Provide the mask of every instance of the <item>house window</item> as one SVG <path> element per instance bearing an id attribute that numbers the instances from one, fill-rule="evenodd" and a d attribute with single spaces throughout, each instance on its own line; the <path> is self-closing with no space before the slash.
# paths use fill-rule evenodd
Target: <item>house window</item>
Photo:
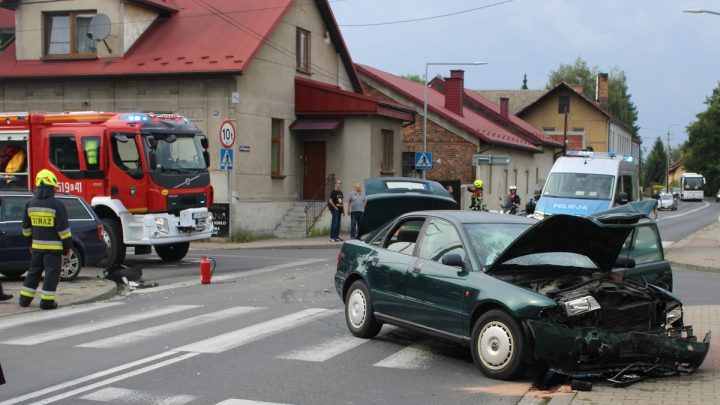
<path id="1" fill-rule="evenodd" d="M 394 141 L 394 135 L 393 131 L 389 130 L 381 130 L 382 146 L 382 157 L 381 172 L 394 172 L 393 163 L 393 157 L 394 151 L 393 147 Z"/>
<path id="2" fill-rule="evenodd" d="M 558 112 L 559 114 L 563 114 L 570 113 L 570 97 L 568 96 L 560 96 L 558 101 Z"/>
<path id="3" fill-rule="evenodd" d="M 45 57 L 52 58 L 96 57 L 96 42 L 88 36 L 89 30 L 89 23 L 96 13 L 85 11 L 83 12 L 53 13 L 48 13 L 44 15 L 44 51 Z"/>
<path id="4" fill-rule="evenodd" d="M 555 132 L 555 127 L 543 127 L 542 130 L 547 133 L 548 132 Z"/>
<path id="5" fill-rule="evenodd" d="M 296 32 L 296 70 L 306 73 L 310 73 L 310 32 L 302 29 L 298 28 Z"/>
<path id="6" fill-rule="evenodd" d="M 271 149 L 271 155 L 270 159 L 271 165 L 271 176 L 282 176 L 282 144 L 284 121 L 281 119 L 272 119 Z"/>

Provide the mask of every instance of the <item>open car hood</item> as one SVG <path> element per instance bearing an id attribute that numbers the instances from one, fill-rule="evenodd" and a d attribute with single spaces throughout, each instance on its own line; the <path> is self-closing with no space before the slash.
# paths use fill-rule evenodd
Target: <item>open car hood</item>
<path id="1" fill-rule="evenodd" d="M 595 263 L 601 271 L 610 271 L 615 263 L 624 243 L 635 224 L 642 218 L 646 218 L 654 205 L 655 201 L 641 201 L 585 216 L 576 216 L 560 214 L 548 217 L 532 226 L 509 245 L 487 270 L 487 273 L 501 273 L 502 264 L 515 258 L 531 254 L 559 252 L 576 253 L 587 257 Z"/>
<path id="2" fill-rule="evenodd" d="M 394 177 L 378 177 L 364 180 L 365 191 L 367 202 L 359 228 L 359 235 L 363 235 L 373 231 L 397 216 L 413 211 L 458 209 L 458 204 L 441 184 L 433 181 L 414 178 Z"/>

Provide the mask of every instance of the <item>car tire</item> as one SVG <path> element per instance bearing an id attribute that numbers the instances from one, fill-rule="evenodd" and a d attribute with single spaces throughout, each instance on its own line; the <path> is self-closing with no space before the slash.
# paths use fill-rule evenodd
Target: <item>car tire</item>
<path id="1" fill-rule="evenodd" d="M 158 256 L 164 261 L 168 262 L 172 262 L 181 260 L 185 257 L 189 250 L 190 242 L 185 242 L 183 243 L 179 243 L 164 245 L 156 245 L 155 250 Z"/>
<path id="2" fill-rule="evenodd" d="M 107 249 L 108 255 L 98 263 L 98 267 L 109 269 L 115 266 L 123 263 L 126 252 L 126 248 L 122 236 L 122 230 L 119 221 L 109 218 L 103 218 L 101 221 L 103 228 L 103 236 L 108 246 Z"/>
<path id="3" fill-rule="evenodd" d="M 517 321 L 507 313 L 501 310 L 491 310 L 481 315 L 472 329 L 471 349 L 474 362 L 484 375 L 491 378 L 504 380 L 513 378 L 518 374 L 523 364 L 525 345 L 522 329 Z"/>
<path id="4" fill-rule="evenodd" d="M 78 249 L 73 246 L 71 255 L 69 257 L 64 255 L 63 254 L 60 275 L 60 281 L 71 281 L 77 278 L 82 268 L 82 257 Z"/>
<path id="5" fill-rule="evenodd" d="M 382 325 L 375 317 L 369 292 L 366 285 L 363 281 L 358 280 L 351 284 L 345 299 L 345 315 L 346 323 L 350 331 L 354 336 L 362 338 L 373 338 L 380 332 Z"/>

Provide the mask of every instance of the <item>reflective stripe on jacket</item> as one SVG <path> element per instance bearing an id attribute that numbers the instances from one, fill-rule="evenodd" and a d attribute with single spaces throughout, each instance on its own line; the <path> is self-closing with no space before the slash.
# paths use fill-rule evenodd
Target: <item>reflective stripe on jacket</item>
<path id="1" fill-rule="evenodd" d="M 72 236 L 65 207 L 62 202 L 54 198 L 54 188 L 47 186 L 38 186 L 32 199 L 28 202 L 23 219 L 23 235 L 29 240 L 31 248 L 35 250 L 50 252 L 64 252 L 72 247 Z"/>

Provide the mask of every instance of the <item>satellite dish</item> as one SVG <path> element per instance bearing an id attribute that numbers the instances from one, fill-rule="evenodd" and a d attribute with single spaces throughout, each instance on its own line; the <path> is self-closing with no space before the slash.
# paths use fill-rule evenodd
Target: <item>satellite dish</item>
<path id="1" fill-rule="evenodd" d="M 88 29 L 88 36 L 96 41 L 100 41 L 105 40 L 108 36 L 110 32 L 111 24 L 109 17 L 106 14 L 100 13 L 94 16 L 90 21 Z"/>

